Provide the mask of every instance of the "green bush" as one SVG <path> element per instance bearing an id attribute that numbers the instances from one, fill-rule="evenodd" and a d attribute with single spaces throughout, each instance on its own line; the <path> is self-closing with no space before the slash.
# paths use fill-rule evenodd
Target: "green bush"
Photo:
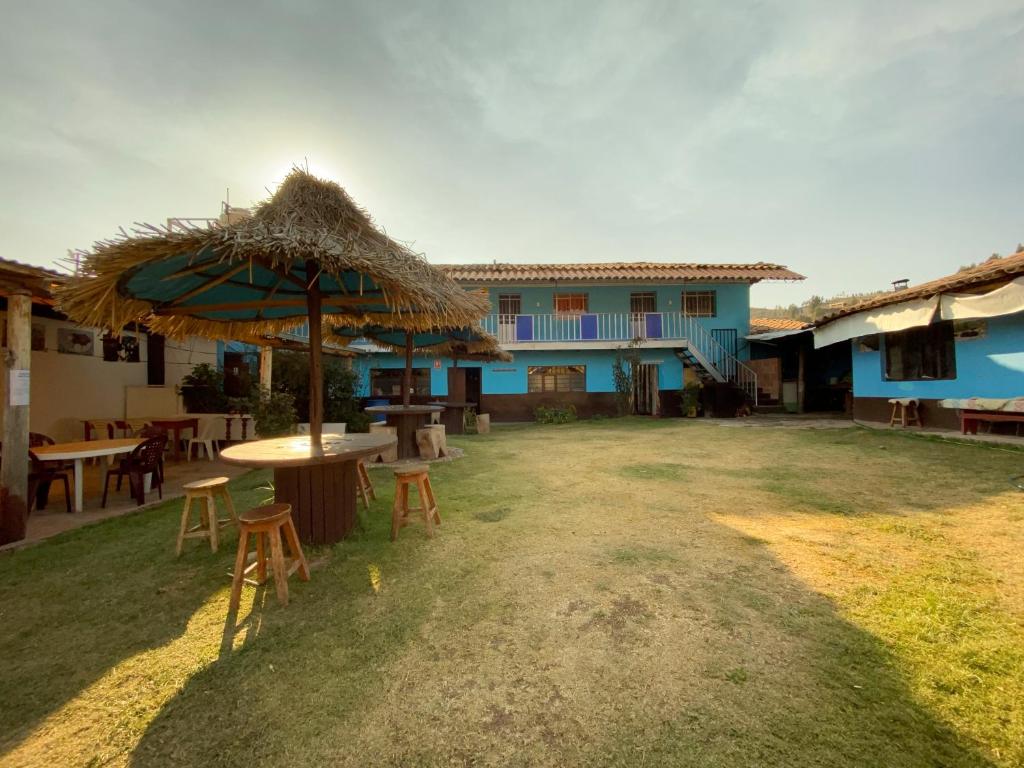
<path id="1" fill-rule="evenodd" d="M 290 434 L 298 421 L 294 398 L 290 393 L 277 391 L 271 392 L 265 390 L 258 395 L 253 397 L 251 403 L 251 411 L 255 424 L 257 434 L 262 438 L 278 437 Z"/>
<path id="2" fill-rule="evenodd" d="M 181 385 L 181 394 L 187 413 L 224 413 L 227 409 L 228 399 L 224 393 L 224 375 L 215 367 L 206 363 L 202 363 L 195 366 L 189 374 L 183 377 Z"/>
<path id="3" fill-rule="evenodd" d="M 577 414 L 574 405 L 570 404 L 566 406 L 538 406 L 534 412 L 537 423 L 544 424 L 563 424 L 573 422 L 577 420 Z"/>
<path id="4" fill-rule="evenodd" d="M 350 368 L 347 360 L 326 355 L 323 360 L 324 422 L 346 422 L 348 432 L 367 432 L 370 419 L 362 410 L 357 395 L 359 380 L 358 373 Z M 274 353 L 272 377 L 274 392 L 287 392 L 293 396 L 299 422 L 309 422 L 309 353 L 287 350 L 279 350 Z"/>

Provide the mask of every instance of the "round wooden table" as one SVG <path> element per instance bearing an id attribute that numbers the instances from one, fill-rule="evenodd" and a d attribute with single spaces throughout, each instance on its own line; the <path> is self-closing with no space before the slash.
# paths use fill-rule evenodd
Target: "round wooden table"
<path id="1" fill-rule="evenodd" d="M 419 450 L 416 440 L 416 430 L 424 426 L 430 414 L 443 411 L 445 407 L 437 405 L 389 405 L 385 406 L 371 406 L 364 409 L 368 414 L 382 414 L 386 416 L 386 424 L 397 427 L 397 453 L 399 459 L 419 457 Z"/>
<path id="2" fill-rule="evenodd" d="M 331 544 L 346 538 L 354 528 L 356 517 L 357 461 L 392 446 L 396 438 L 389 434 L 374 434 L 324 435 L 321 452 L 313 451 L 309 436 L 294 436 L 247 442 L 224 448 L 220 454 L 221 460 L 227 463 L 256 468 L 273 468 L 275 502 L 291 504 L 293 519 L 301 541 L 310 544 Z"/>
<path id="3" fill-rule="evenodd" d="M 464 413 L 467 408 L 475 408 L 477 404 L 466 402 L 438 401 L 429 403 L 429 405 L 441 406 L 445 409 L 441 416 L 441 421 L 445 428 L 446 434 L 453 435 L 464 434 Z"/>

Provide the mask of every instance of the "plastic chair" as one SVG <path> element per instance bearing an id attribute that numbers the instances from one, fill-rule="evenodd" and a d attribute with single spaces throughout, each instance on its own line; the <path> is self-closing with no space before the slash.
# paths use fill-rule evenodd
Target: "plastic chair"
<path id="1" fill-rule="evenodd" d="M 45 502 L 45 495 L 41 492 L 43 485 L 48 489 L 52 482 L 61 481 L 64 486 L 66 509 L 68 514 L 72 514 L 71 499 L 71 490 L 68 475 L 62 468 L 49 466 L 37 457 L 35 453 L 29 450 L 29 456 L 30 470 L 28 476 L 28 510 L 30 514 L 33 508 L 41 508 Z"/>
<path id="2" fill-rule="evenodd" d="M 122 460 L 116 468 L 109 469 L 106 474 L 101 508 L 106 506 L 110 478 L 116 476 L 117 480 L 116 489 L 120 490 L 123 476 L 127 474 L 131 492 L 141 507 L 145 502 L 145 477 L 148 473 L 152 478 L 152 485 L 156 487 L 160 499 L 162 499 L 162 484 L 163 480 L 161 465 L 166 439 L 162 437 L 155 437 L 146 440 L 135 448 L 127 459 Z"/>
<path id="3" fill-rule="evenodd" d="M 191 462 L 193 446 L 197 445 L 201 446 L 205 449 L 208 460 L 212 462 L 219 448 L 219 439 L 215 437 L 219 428 L 223 434 L 222 417 L 212 417 L 201 421 L 199 434 L 189 439 L 187 445 L 187 461 Z"/>

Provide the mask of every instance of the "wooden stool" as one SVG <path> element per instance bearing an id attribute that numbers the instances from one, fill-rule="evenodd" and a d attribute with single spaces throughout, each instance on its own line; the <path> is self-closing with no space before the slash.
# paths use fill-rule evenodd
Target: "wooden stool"
<path id="1" fill-rule="evenodd" d="M 179 557 L 182 553 L 184 538 L 209 538 L 212 552 L 216 552 L 218 548 L 218 529 L 237 521 L 235 510 L 228 488 L 229 479 L 224 476 L 190 482 L 184 485 L 185 496 L 180 528 L 177 540 L 176 552 Z M 199 522 L 194 526 L 189 527 L 193 501 L 205 502 L 199 511 Z M 222 519 L 218 518 L 216 507 L 216 497 L 221 496 L 230 518 Z"/>
<path id="2" fill-rule="evenodd" d="M 366 459 L 374 463 L 380 462 L 385 463 L 394 462 L 398 460 L 397 444 L 384 449 L 378 454 L 370 456 Z M 369 433 L 387 433 L 397 437 L 398 431 L 397 426 L 392 426 L 381 423 L 371 423 L 369 429 Z"/>
<path id="3" fill-rule="evenodd" d="M 367 467 L 364 461 L 361 458 L 357 463 L 357 468 L 358 492 L 363 501 L 366 509 L 369 510 L 369 499 L 376 500 L 375 490 L 369 475 Z"/>
<path id="4" fill-rule="evenodd" d="M 446 441 L 444 425 L 429 425 L 429 426 L 416 430 L 416 441 L 421 459 L 435 460 L 448 455 Z"/>
<path id="5" fill-rule="evenodd" d="M 310 578 L 308 566 L 302 551 L 291 515 L 291 504 L 275 503 L 246 511 L 238 517 L 240 533 L 229 606 L 229 612 L 238 610 L 243 582 L 253 585 L 262 585 L 266 580 L 268 559 L 270 563 L 279 602 L 286 607 L 288 603 L 288 593 L 287 578 L 297 570 L 301 579 L 307 582 Z M 247 566 L 249 534 L 256 534 L 256 560 Z M 292 563 L 286 569 L 283 551 L 282 528 L 287 539 Z M 258 575 L 255 581 L 245 578 L 255 569 Z M 266 556 L 265 536 L 269 539 L 270 557 Z"/>
<path id="6" fill-rule="evenodd" d="M 428 537 L 433 537 L 433 526 L 442 524 L 431 486 L 426 465 L 414 464 L 394 470 L 396 484 L 392 515 L 392 525 L 391 540 L 396 541 L 399 529 L 410 523 L 412 513 L 422 513 Z M 420 503 L 419 507 L 409 508 L 409 489 L 413 484 L 417 487 Z"/>
<path id="7" fill-rule="evenodd" d="M 887 400 L 893 407 L 890 420 L 890 426 L 894 426 L 896 422 L 898 412 L 901 425 L 906 427 L 912 424 L 918 426 L 922 426 L 918 406 L 918 400 L 914 398 L 895 398 Z"/>

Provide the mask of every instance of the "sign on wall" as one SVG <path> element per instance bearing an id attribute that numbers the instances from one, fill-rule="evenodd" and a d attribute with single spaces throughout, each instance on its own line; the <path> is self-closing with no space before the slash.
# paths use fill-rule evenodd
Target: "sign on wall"
<path id="1" fill-rule="evenodd" d="M 30 386 L 30 370 L 15 369 L 10 371 L 9 390 L 9 404 L 12 406 L 25 406 L 29 405 Z"/>

